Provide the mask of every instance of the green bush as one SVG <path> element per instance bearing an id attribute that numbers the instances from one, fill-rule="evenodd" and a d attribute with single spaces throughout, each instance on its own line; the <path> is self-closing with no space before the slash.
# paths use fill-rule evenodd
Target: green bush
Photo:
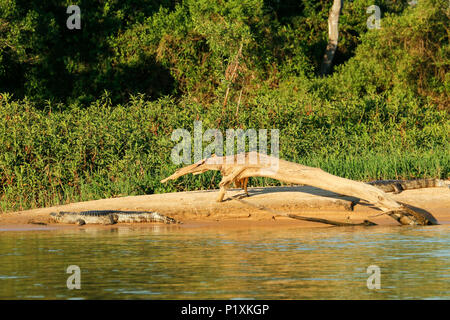
<path id="1" fill-rule="evenodd" d="M 7 95 L 0 100 L 0 178 L 2 190 L 0 200 L 1 210 L 16 210 L 91 199 L 217 187 L 219 175 L 188 176 L 163 186 L 159 181 L 177 169 L 170 159 L 171 150 L 175 144 L 170 138 L 173 130 L 183 127 L 193 133 L 193 119 L 203 120 L 203 129 L 218 128 L 224 133 L 227 128 L 280 129 L 281 158 L 320 167 L 331 173 L 358 180 L 389 178 L 448 177 L 450 165 L 448 133 L 450 128 L 448 114 L 426 105 L 420 107 L 412 100 L 390 105 L 380 98 L 371 100 L 333 103 L 324 101 L 314 106 L 307 101 L 314 97 L 293 100 L 284 93 L 287 87 L 260 93 L 253 103 L 239 106 L 239 112 L 236 117 L 237 104 L 229 103 L 224 111 L 220 102 L 205 110 L 200 104 L 176 101 L 169 97 L 152 102 L 141 96 L 134 97 L 125 105 L 112 105 L 107 95 L 84 109 L 75 105 L 65 108 L 49 105 L 41 110 L 28 100 L 11 101 Z M 258 184 L 272 184 L 276 182 L 259 179 Z"/>

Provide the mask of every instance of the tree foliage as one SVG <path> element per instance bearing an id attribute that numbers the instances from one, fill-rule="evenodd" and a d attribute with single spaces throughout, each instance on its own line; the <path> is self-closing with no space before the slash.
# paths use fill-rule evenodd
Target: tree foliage
<path id="1" fill-rule="evenodd" d="M 181 1 L 161 0 L 154 1 L 132 0 L 77 1 L 81 10 L 82 30 L 70 30 L 66 27 L 68 0 L 31 1 L 1 0 L 0 5 L 0 91 L 13 93 L 17 98 L 27 97 L 36 101 L 73 102 L 90 103 L 107 91 L 114 102 L 126 102 L 131 94 L 144 93 L 152 100 L 168 94 L 178 96 L 189 95 L 205 104 L 223 98 L 227 88 L 248 93 L 264 83 L 275 88 L 283 79 L 293 76 L 316 77 L 327 42 L 327 19 L 332 1 L 220 0 L 185 0 Z M 375 63 L 387 53 L 392 64 L 404 65 L 406 69 L 397 68 L 396 75 L 401 82 L 407 77 L 419 76 L 418 94 L 443 95 L 442 79 L 448 70 L 448 44 L 447 24 L 448 14 L 444 0 L 436 1 L 430 0 L 420 1 L 416 8 L 410 8 L 406 1 L 376 0 L 383 13 L 383 29 L 368 32 L 366 22 L 368 15 L 365 10 L 374 1 L 364 0 L 345 1 L 339 28 L 340 40 L 334 64 L 341 65 L 354 56 L 360 43 L 359 60 L 369 57 Z M 407 65 L 419 69 L 418 74 L 406 70 Z M 403 49 L 411 53 L 408 57 L 403 57 Z M 426 52 L 419 53 L 421 45 Z"/>

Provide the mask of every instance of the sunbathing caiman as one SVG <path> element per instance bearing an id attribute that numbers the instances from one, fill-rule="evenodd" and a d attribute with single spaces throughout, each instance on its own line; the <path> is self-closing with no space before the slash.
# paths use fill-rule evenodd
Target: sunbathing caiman
<path id="1" fill-rule="evenodd" d="M 157 222 L 161 222 L 167 224 L 175 224 L 179 223 L 174 219 L 156 212 L 146 211 L 132 211 L 110 210 L 92 210 L 94 211 L 72 212 L 66 212 L 50 213 L 51 217 L 55 222 L 81 225 L 88 224 L 104 224 L 106 225 L 120 223 L 134 223 Z"/>
<path id="2" fill-rule="evenodd" d="M 386 192 L 392 192 L 397 194 L 405 190 L 438 187 L 450 187 L 450 185 L 448 185 L 443 181 L 439 179 L 418 179 L 416 180 L 379 180 L 368 182 L 368 184 L 372 185 Z"/>

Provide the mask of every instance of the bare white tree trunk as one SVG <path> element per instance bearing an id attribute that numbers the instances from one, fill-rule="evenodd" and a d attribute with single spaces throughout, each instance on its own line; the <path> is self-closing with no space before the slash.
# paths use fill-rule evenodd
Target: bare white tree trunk
<path id="1" fill-rule="evenodd" d="M 343 4 L 343 0 L 334 0 L 333 5 L 330 11 L 328 22 L 328 37 L 329 39 L 321 69 L 321 75 L 324 76 L 329 73 L 338 43 L 339 31 L 339 18 L 342 8 Z"/>

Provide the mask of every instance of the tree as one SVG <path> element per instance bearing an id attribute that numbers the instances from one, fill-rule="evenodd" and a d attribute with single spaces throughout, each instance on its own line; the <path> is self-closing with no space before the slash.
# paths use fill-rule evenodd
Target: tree
<path id="1" fill-rule="evenodd" d="M 332 8 L 331 8 L 328 20 L 329 38 L 321 68 L 321 75 L 324 76 L 329 73 L 334 56 L 338 45 L 339 29 L 338 23 L 343 4 L 343 0 L 334 0 Z"/>

